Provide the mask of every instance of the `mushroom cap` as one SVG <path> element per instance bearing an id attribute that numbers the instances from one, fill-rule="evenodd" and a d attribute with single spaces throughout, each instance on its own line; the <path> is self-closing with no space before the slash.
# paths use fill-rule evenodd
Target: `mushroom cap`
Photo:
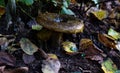
<path id="1" fill-rule="evenodd" d="M 39 24 L 43 26 L 43 27 L 48 29 L 51 30 L 58 32 L 67 33 L 78 33 L 83 32 L 84 25 L 82 20 L 81 22 L 79 19 L 78 19 L 72 16 L 68 15 L 64 15 L 60 14 L 62 15 L 55 13 L 43 13 L 45 14 L 40 13 L 37 18 L 38 19 L 36 19 Z"/>

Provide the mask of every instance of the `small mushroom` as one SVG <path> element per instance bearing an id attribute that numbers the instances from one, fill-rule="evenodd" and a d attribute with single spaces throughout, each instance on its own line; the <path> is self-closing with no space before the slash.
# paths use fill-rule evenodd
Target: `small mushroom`
<path id="1" fill-rule="evenodd" d="M 77 33 L 83 32 L 83 30 L 84 26 L 83 21 L 82 21 L 78 19 L 73 16 L 60 14 L 54 13 L 49 13 L 45 12 L 47 13 L 39 13 L 38 17 L 36 19 L 37 22 L 45 28 L 46 28 L 53 31 L 65 33 L 74 33 L 72 34 Z"/>

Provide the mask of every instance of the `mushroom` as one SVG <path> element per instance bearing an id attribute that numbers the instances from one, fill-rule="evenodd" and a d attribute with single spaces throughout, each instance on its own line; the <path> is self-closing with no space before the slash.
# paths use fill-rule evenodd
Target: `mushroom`
<path id="1" fill-rule="evenodd" d="M 47 13 L 39 13 L 38 17 L 36 19 L 37 23 L 41 25 L 45 28 L 49 30 L 56 32 L 51 35 L 56 37 L 52 37 L 52 38 L 54 41 L 53 40 L 51 46 L 58 47 L 60 46 L 62 34 L 60 33 L 74 34 L 83 32 L 84 26 L 83 21 L 73 16 L 63 14 L 51 13 L 45 12 Z M 43 35 L 39 33 L 38 34 L 39 39 L 42 39 Z M 48 39 L 47 37 L 46 40 Z M 46 36 L 49 34 L 45 33 L 48 34 Z"/>
<path id="2" fill-rule="evenodd" d="M 71 34 L 83 32 L 83 30 L 84 26 L 83 21 L 82 21 L 78 19 L 73 16 L 60 14 L 54 13 L 50 13 L 46 12 L 46 13 L 41 14 L 43 13 L 39 13 L 39 14 L 36 20 L 37 20 L 37 22 L 45 28 L 49 29 L 50 30 L 57 31 L 55 32 L 69 33 L 73 33 Z"/>

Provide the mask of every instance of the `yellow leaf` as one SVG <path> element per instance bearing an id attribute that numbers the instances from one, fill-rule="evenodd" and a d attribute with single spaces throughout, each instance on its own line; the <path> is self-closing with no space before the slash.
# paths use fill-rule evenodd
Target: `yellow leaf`
<path id="1" fill-rule="evenodd" d="M 97 10 L 99 11 L 91 12 L 100 20 L 101 20 L 107 17 L 107 11 L 103 10 Z"/>
<path id="2" fill-rule="evenodd" d="M 63 47 L 63 48 L 67 54 L 73 54 L 78 52 L 78 50 L 75 44 L 75 43 L 68 41 L 66 41 L 62 43 Z"/>
<path id="3" fill-rule="evenodd" d="M 104 72 L 105 73 L 116 73 L 114 72 L 118 69 L 117 68 L 116 66 L 110 58 L 109 58 L 102 63 L 102 68 Z"/>

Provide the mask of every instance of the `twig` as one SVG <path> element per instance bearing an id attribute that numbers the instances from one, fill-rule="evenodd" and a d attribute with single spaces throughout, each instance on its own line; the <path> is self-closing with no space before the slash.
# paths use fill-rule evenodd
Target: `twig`
<path id="1" fill-rule="evenodd" d="M 47 52 L 46 54 L 40 47 L 38 50 L 39 53 L 41 53 L 42 57 L 46 59 L 48 58 Z"/>
<path id="2" fill-rule="evenodd" d="M 93 73 L 89 70 L 83 70 L 83 68 L 79 67 L 80 70 L 84 73 Z"/>

